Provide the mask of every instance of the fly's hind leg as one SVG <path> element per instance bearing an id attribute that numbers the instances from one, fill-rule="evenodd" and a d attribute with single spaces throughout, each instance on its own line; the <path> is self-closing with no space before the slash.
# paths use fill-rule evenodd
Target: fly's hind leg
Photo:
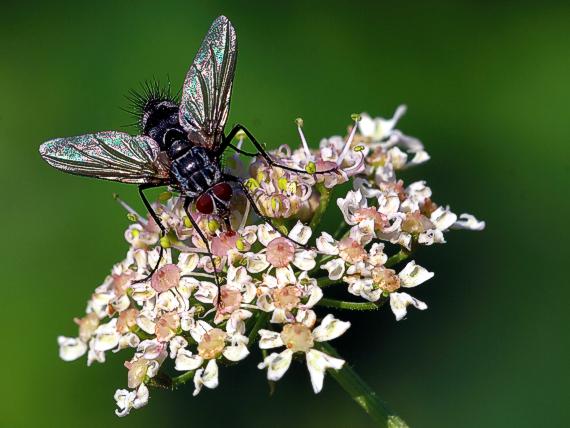
<path id="1" fill-rule="evenodd" d="M 217 153 L 219 156 L 228 147 L 230 147 L 238 153 L 252 157 L 259 155 L 263 157 L 268 164 L 273 167 L 277 167 L 282 169 L 300 174 L 306 174 L 313 175 L 333 173 L 338 173 L 338 168 L 333 168 L 322 171 L 316 171 L 313 173 L 308 172 L 308 171 L 284 165 L 273 159 L 265 150 L 262 144 L 256 140 L 256 139 L 246 127 L 240 124 L 236 124 L 225 138 Z M 236 135 L 240 130 L 244 132 L 257 150 L 257 153 L 248 152 L 233 145 L 231 142 Z"/>

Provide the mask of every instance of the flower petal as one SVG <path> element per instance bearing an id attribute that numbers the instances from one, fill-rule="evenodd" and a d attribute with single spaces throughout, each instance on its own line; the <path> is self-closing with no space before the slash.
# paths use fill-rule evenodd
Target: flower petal
<path id="1" fill-rule="evenodd" d="M 266 258 L 265 254 L 253 253 L 249 252 L 244 255 L 246 260 L 247 266 L 247 270 L 252 273 L 258 273 L 263 271 L 267 269 L 270 265 Z"/>
<path id="2" fill-rule="evenodd" d="M 287 349 L 279 353 L 272 353 L 265 358 L 263 362 L 258 365 L 258 368 L 261 369 L 268 368 L 267 375 L 268 380 L 274 381 L 278 381 L 285 373 L 288 369 L 291 363 L 293 354 L 291 350 Z"/>
<path id="3" fill-rule="evenodd" d="M 288 235 L 288 237 L 304 245 L 308 242 L 312 234 L 312 231 L 310 227 L 303 225 L 299 220 L 291 230 Z"/>
<path id="4" fill-rule="evenodd" d="M 229 360 L 235 362 L 239 361 L 247 357 L 250 353 L 245 343 L 242 342 L 235 345 L 226 346 L 223 352 L 224 357 Z"/>
<path id="5" fill-rule="evenodd" d="M 316 265 L 315 258 L 317 253 L 313 250 L 302 250 L 295 253 L 295 257 L 292 263 L 298 268 L 302 270 L 307 271 L 313 269 Z"/>
<path id="6" fill-rule="evenodd" d="M 485 227 L 485 221 L 478 221 L 475 216 L 470 214 L 464 213 L 459 216 L 459 220 L 456 221 L 452 226 L 453 229 L 463 229 L 479 231 L 483 230 Z"/>
<path id="7" fill-rule="evenodd" d="M 426 269 L 416 264 L 415 261 L 410 261 L 398 275 L 400 279 L 400 283 L 402 287 L 410 288 L 417 286 L 433 277 L 435 273 L 430 272 Z"/>
<path id="8" fill-rule="evenodd" d="M 198 355 L 192 354 L 192 352 L 186 349 L 179 350 L 175 360 L 175 369 L 179 371 L 185 371 L 194 370 L 200 367 L 203 363 L 203 358 Z"/>
<path id="9" fill-rule="evenodd" d="M 457 219 L 457 215 L 450 211 L 448 207 L 443 207 L 439 206 L 430 216 L 430 220 L 439 230 L 444 231 L 451 227 L 455 223 Z"/>
<path id="10" fill-rule="evenodd" d="M 269 349 L 281 346 L 284 346 L 280 333 L 264 329 L 260 329 L 258 332 L 261 337 L 259 341 L 259 349 Z"/>
<path id="11" fill-rule="evenodd" d="M 319 393 L 322 389 L 323 386 L 324 374 L 327 368 L 332 368 L 338 370 L 342 368 L 345 362 L 344 360 L 332 357 L 322 352 L 312 349 L 307 352 L 306 357 L 307 367 L 309 371 L 312 385 L 315 393 Z"/>
<path id="12" fill-rule="evenodd" d="M 282 235 L 278 232 L 266 223 L 265 223 L 258 226 L 257 234 L 259 242 L 265 247 L 274 239 L 278 238 Z"/>
<path id="13" fill-rule="evenodd" d="M 337 255 L 339 252 L 338 244 L 336 240 L 332 236 L 326 232 L 322 232 L 321 236 L 316 239 L 316 244 L 317 248 L 322 254 L 331 255 Z"/>
<path id="14" fill-rule="evenodd" d="M 350 322 L 346 322 L 335 319 L 332 314 L 328 314 L 322 321 L 320 325 L 314 329 L 312 334 L 315 340 L 319 342 L 332 340 L 342 335 L 350 326 Z"/>
<path id="15" fill-rule="evenodd" d="M 213 389 L 217 387 L 219 383 L 218 374 L 218 367 L 215 359 L 211 359 L 208 363 L 205 369 L 201 369 L 197 370 L 194 377 L 194 381 L 195 389 L 192 395 L 196 396 L 201 390 L 203 385 L 204 386 L 210 389 Z"/>
<path id="16" fill-rule="evenodd" d="M 331 260 L 321 266 L 321 269 L 327 270 L 329 279 L 333 280 L 337 280 L 341 278 L 344 274 L 345 270 L 345 264 L 344 260 L 340 258 L 335 259 Z"/>
<path id="17" fill-rule="evenodd" d="M 79 358 L 86 353 L 87 349 L 87 345 L 82 341 L 78 338 L 72 338 L 61 336 L 58 337 L 59 352 L 59 356 L 62 360 L 67 361 L 71 361 L 75 360 Z"/>
<path id="18" fill-rule="evenodd" d="M 427 309 L 427 305 L 423 302 L 414 298 L 406 293 L 397 293 L 395 292 L 390 294 L 390 306 L 395 316 L 397 321 L 399 321 L 405 317 L 407 313 L 407 306 L 411 304 L 418 309 L 423 310 Z"/>

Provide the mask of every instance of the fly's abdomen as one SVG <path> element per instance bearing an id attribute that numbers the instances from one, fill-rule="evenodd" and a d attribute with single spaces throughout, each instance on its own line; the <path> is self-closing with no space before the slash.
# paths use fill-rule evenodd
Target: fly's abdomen
<path id="1" fill-rule="evenodd" d="M 178 158 L 172 160 L 171 171 L 172 177 L 179 184 L 181 192 L 193 199 L 203 193 L 221 180 L 221 174 L 220 170 L 216 164 L 210 160 L 206 151 L 203 147 L 193 146 Z"/>

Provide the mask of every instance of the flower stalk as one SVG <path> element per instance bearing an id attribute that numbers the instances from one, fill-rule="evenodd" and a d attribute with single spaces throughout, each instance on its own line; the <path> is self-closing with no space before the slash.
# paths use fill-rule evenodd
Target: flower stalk
<path id="1" fill-rule="evenodd" d="M 331 189 L 328 189 L 324 184 L 319 182 L 314 186 L 320 195 L 319 204 L 311 220 L 309 227 L 313 230 L 315 230 L 321 222 L 329 204 L 331 197 Z"/>
<path id="2" fill-rule="evenodd" d="M 319 301 L 318 305 L 323 307 L 339 309 L 347 310 L 364 311 L 375 310 L 379 309 L 382 305 L 384 301 L 374 302 L 355 302 L 343 301 L 327 298 L 323 298 Z"/>
<path id="3" fill-rule="evenodd" d="M 404 420 L 392 411 L 388 405 L 382 400 L 375 393 L 356 372 L 356 371 L 346 363 L 340 370 L 329 370 L 329 372 L 334 379 L 344 390 L 370 417 L 376 423 L 378 427 L 397 428 L 404 428 L 408 427 Z M 320 350 L 335 357 L 339 358 L 338 352 L 328 343 L 320 343 L 318 346 Z"/>

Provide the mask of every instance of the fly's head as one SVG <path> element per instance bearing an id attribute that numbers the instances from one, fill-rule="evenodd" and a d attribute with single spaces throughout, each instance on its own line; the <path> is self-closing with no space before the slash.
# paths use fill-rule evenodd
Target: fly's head
<path id="1" fill-rule="evenodd" d="M 196 208 L 199 213 L 208 215 L 215 214 L 225 220 L 229 219 L 230 213 L 230 205 L 233 193 L 233 189 L 228 183 L 222 182 L 215 185 L 210 189 L 205 192 L 196 199 Z"/>

